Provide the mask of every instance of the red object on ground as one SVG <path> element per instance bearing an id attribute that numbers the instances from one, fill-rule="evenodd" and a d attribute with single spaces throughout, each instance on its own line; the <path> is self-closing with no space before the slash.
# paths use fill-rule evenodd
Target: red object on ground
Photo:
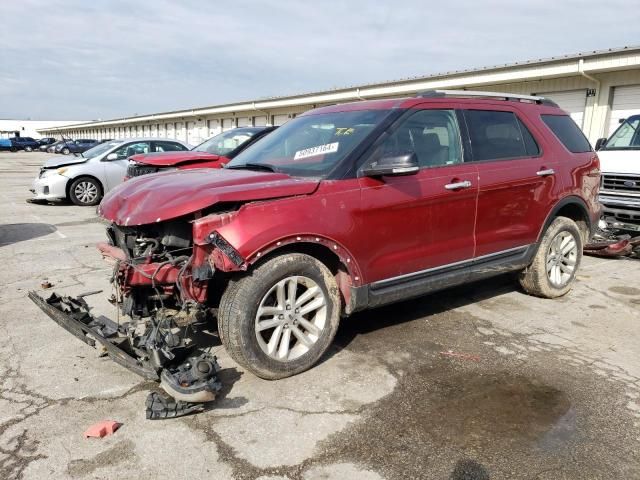
<path id="1" fill-rule="evenodd" d="M 84 433 L 84 438 L 94 437 L 101 438 L 105 436 L 113 434 L 122 424 L 118 422 L 110 420 L 104 420 L 93 425 L 88 428 Z"/>

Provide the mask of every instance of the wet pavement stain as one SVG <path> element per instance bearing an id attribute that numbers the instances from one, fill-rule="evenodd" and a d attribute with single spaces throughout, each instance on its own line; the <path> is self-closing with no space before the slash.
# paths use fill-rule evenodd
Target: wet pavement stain
<path id="1" fill-rule="evenodd" d="M 610 292 L 625 295 L 633 296 L 640 295 L 640 289 L 634 287 L 622 286 L 616 286 L 608 288 Z"/>
<path id="2" fill-rule="evenodd" d="M 454 289 L 449 293 L 356 315 L 342 325 L 336 339 L 337 347 L 380 357 L 399 381 L 391 394 L 366 409 L 359 421 L 323 442 L 314 462 L 356 462 L 375 470 L 388 479 L 481 479 L 558 478 L 581 479 L 640 478 L 640 464 L 632 417 L 625 411 L 624 389 L 612 383 L 604 385 L 591 370 L 569 365 L 548 349 L 531 350 L 525 359 L 502 355 L 493 350 L 497 342 L 506 345 L 514 341 L 526 346 L 527 339 L 514 334 L 507 338 L 492 337 L 492 347 L 485 345 L 477 329 L 491 327 L 483 319 L 452 309 L 479 298 L 467 289 Z M 445 350 L 476 356 L 480 361 L 440 355 Z"/>

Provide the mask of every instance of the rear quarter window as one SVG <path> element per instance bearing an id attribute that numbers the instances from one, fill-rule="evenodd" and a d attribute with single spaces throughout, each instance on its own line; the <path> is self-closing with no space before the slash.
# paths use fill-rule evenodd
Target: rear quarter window
<path id="1" fill-rule="evenodd" d="M 592 147 L 583 133 L 574 121 L 567 115 L 541 115 L 542 120 L 549 128 L 552 132 L 568 150 L 574 153 L 582 153 L 592 151 Z"/>

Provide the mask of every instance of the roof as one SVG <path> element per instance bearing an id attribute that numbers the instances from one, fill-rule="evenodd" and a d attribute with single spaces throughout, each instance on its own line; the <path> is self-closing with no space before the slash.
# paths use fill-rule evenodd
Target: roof
<path id="1" fill-rule="evenodd" d="M 587 51 L 576 53 L 483 67 L 457 70 L 385 81 L 342 87 L 320 91 L 314 91 L 283 96 L 260 97 L 252 100 L 187 109 L 124 117 L 101 121 L 70 125 L 68 127 L 81 128 L 91 125 L 106 125 L 118 123 L 126 123 L 138 121 L 152 121 L 157 117 L 171 117 L 209 115 L 211 110 L 224 111 L 250 111 L 252 106 L 254 111 L 259 111 L 262 106 L 258 104 L 289 101 L 293 104 L 299 105 L 294 100 L 333 94 L 337 94 L 356 89 L 356 96 L 360 99 L 360 90 L 369 89 L 383 89 L 390 86 L 416 82 L 421 82 L 472 74 L 482 74 L 511 69 L 518 67 L 532 67 L 545 64 L 570 60 L 591 59 L 604 56 L 626 53 L 635 53 L 640 54 L 640 45 Z M 46 131 L 55 129 L 42 129 L 38 131 Z M 278 108 L 276 107 L 263 107 L 267 108 Z M 351 100 L 352 96 L 346 99 Z"/>

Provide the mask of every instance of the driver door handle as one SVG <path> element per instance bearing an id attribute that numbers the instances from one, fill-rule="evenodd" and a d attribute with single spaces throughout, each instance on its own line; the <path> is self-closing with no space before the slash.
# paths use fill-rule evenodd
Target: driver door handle
<path id="1" fill-rule="evenodd" d="M 466 180 L 468 181 L 455 182 L 455 183 L 446 184 L 444 188 L 448 190 L 456 190 L 461 189 L 470 188 L 472 185 L 471 181 Z"/>
<path id="2" fill-rule="evenodd" d="M 554 175 L 555 173 L 554 169 L 542 169 L 544 170 L 537 171 L 536 174 L 543 177 L 546 176 Z"/>

